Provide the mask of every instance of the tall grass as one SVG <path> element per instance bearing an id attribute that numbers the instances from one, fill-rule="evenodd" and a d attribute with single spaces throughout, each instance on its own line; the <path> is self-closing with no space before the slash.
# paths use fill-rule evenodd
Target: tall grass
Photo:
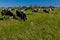
<path id="1" fill-rule="evenodd" d="M 32 12 L 31 11 L 31 10 L 26 11 L 27 17 L 27 21 L 23 22 L 25 21 L 13 19 L 9 20 L 0 20 L 0 40 L 60 40 L 60 14 L 58 12 L 60 11 L 57 11 L 59 9 L 55 9 L 54 11 L 49 14 L 42 12 L 41 11 L 35 14 Z M 56 16 L 54 13 L 56 12 Z M 15 14 L 15 11 L 14 12 Z M 2 17 L 2 16 L 1 15 L 1 17 Z"/>

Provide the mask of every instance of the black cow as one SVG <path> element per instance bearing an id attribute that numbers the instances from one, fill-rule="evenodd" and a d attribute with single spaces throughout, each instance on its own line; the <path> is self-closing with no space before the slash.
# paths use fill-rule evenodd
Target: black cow
<path id="1" fill-rule="evenodd" d="M 14 8 L 11 9 L 14 10 Z"/>
<path id="2" fill-rule="evenodd" d="M 49 10 L 43 9 L 43 10 L 45 13 L 49 13 Z"/>
<path id="3" fill-rule="evenodd" d="M 4 16 L 11 16 L 12 18 L 12 15 L 14 19 L 15 18 L 15 14 L 14 16 L 13 13 L 9 11 L 4 9 L 4 11 L 3 9 L 1 13 L 4 18 L 6 17 Z"/>
<path id="4" fill-rule="evenodd" d="M 16 15 L 21 18 L 21 19 L 25 21 L 26 20 L 27 20 L 26 14 L 24 12 L 16 10 Z"/>
<path id="5" fill-rule="evenodd" d="M 29 8 L 25 8 L 25 11 L 32 9 L 28 7 Z"/>

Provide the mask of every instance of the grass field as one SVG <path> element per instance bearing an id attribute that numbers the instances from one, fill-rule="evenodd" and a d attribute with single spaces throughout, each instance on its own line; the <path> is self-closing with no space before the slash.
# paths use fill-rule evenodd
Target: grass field
<path id="1" fill-rule="evenodd" d="M 21 20 L 11 19 L 4 20 L 0 20 L 0 40 L 60 40 L 60 9 L 58 8 L 56 8 L 56 9 L 48 14 L 43 12 L 44 11 L 39 11 L 39 12 L 35 14 L 31 12 L 31 10 L 26 11 L 27 18 L 27 22 L 26 20 L 25 22 Z M 2 18 L 1 14 L 0 12 L 0 18 Z M 14 12 L 12 13 L 15 13 L 15 9 Z M 1 12 L 1 8 L 0 11 Z"/>

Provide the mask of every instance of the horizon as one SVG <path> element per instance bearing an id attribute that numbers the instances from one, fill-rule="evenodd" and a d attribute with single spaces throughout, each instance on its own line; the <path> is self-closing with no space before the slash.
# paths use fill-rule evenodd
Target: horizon
<path id="1" fill-rule="evenodd" d="M 50 6 L 51 5 L 55 7 L 60 7 L 60 0 L 0 0 L 0 7 L 13 7 L 24 6 L 28 6 L 32 5 L 32 6 L 36 5 L 41 6 Z"/>

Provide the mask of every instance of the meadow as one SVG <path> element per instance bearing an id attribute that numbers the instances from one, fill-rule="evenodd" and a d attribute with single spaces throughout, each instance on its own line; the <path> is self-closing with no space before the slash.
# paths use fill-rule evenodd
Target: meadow
<path id="1" fill-rule="evenodd" d="M 1 20 L 0 21 L 0 40 L 60 40 L 60 8 L 56 8 L 55 10 L 50 12 L 49 14 L 42 11 L 39 11 L 39 12 L 35 14 L 32 12 L 30 11 L 32 10 L 29 10 L 25 11 L 27 16 L 27 20 L 25 22 L 20 19 L 20 20 L 13 19 Z M 1 13 L 0 14 L 0 18 L 2 18 Z M 0 13 L 2 9 L 0 7 Z M 15 10 L 13 12 L 15 15 Z"/>

